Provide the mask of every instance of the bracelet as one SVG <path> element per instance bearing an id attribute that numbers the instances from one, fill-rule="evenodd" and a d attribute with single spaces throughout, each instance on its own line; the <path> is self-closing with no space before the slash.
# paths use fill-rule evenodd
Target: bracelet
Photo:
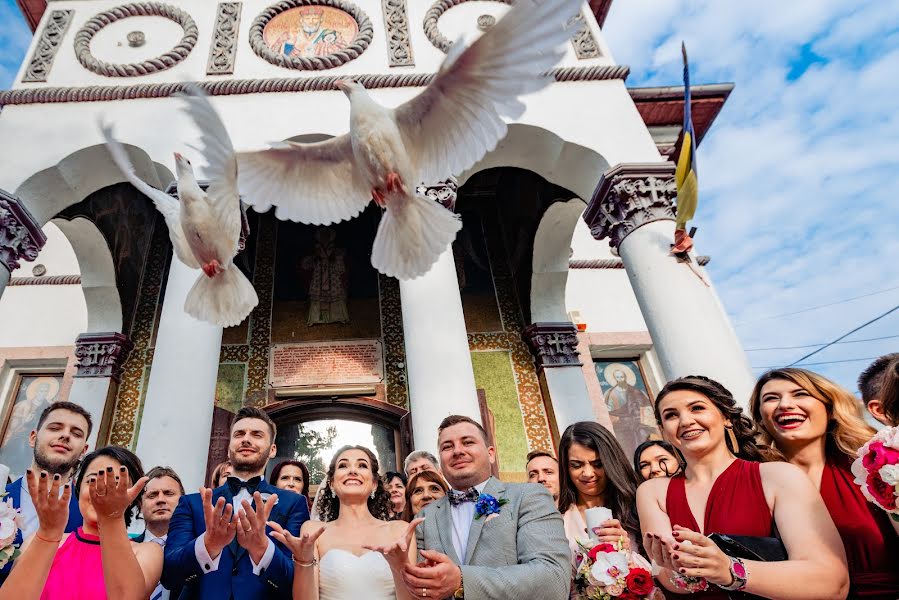
<path id="1" fill-rule="evenodd" d="M 38 539 L 48 543 L 56 543 L 58 544 L 61 540 L 63 538 L 55 539 L 55 540 L 42 537 L 39 533 L 35 532 L 34 536 Z"/>
<path id="2" fill-rule="evenodd" d="M 748 582 L 749 574 L 744 562 L 740 558 L 727 556 L 729 560 L 729 568 L 732 581 L 727 585 L 717 584 L 718 587 L 727 591 L 740 591 L 744 590 Z"/>
<path id="3" fill-rule="evenodd" d="M 315 566 L 319 563 L 317 559 L 313 558 L 311 562 L 307 563 L 302 562 L 298 560 L 295 556 L 290 557 L 294 563 L 300 567 L 306 568 Z"/>
<path id="4" fill-rule="evenodd" d="M 706 578 L 683 575 L 672 570 L 671 569 L 669 578 L 671 583 L 678 589 L 693 593 L 703 591 L 707 591 L 709 588 L 709 584 Z"/>

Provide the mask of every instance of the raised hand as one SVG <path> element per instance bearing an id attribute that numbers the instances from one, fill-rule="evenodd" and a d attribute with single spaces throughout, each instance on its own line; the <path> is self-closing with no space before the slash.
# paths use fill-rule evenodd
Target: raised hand
<path id="1" fill-rule="evenodd" d="M 692 577 L 702 577 L 715 584 L 730 585 L 733 579 L 730 570 L 730 561 L 717 545 L 704 535 L 679 526 L 674 526 L 673 536 L 675 540 L 672 549 L 672 560 L 674 568 L 680 574 Z"/>
<path id="2" fill-rule="evenodd" d="M 242 500 L 242 507 L 238 512 L 236 527 L 236 535 L 239 545 L 246 549 L 254 562 L 258 564 L 264 555 L 269 543 L 265 528 L 266 523 L 277 500 L 277 494 L 272 494 L 263 504 L 261 494 L 257 491 L 254 495 L 255 510 L 246 499 Z"/>
<path id="3" fill-rule="evenodd" d="M 91 475 L 89 481 L 89 493 L 92 505 L 97 514 L 98 522 L 118 520 L 123 519 L 125 512 L 140 493 L 149 479 L 145 476 L 132 485 L 129 472 L 125 466 L 120 466 L 118 474 L 115 474 L 112 465 L 94 475 Z"/>
<path id="4" fill-rule="evenodd" d="M 602 523 L 600 527 L 595 527 L 592 531 L 598 538 L 600 542 L 604 543 L 617 544 L 620 540 L 624 550 L 630 550 L 630 540 L 628 534 L 621 525 L 619 520 L 615 519 L 610 519 Z"/>
<path id="5" fill-rule="evenodd" d="M 398 539 L 392 543 L 385 545 L 362 545 L 364 549 L 382 553 L 393 571 L 401 572 L 407 564 L 412 564 L 409 558 L 409 548 L 417 526 L 424 521 L 424 518 L 418 518 L 410 522 L 404 534 Z"/>
<path id="6" fill-rule="evenodd" d="M 275 539 L 285 545 L 290 551 L 295 562 L 310 565 L 315 559 L 315 544 L 318 538 L 323 534 L 327 527 L 323 526 L 311 533 L 302 531 L 299 537 L 292 535 L 290 531 L 284 528 L 276 522 L 272 521 L 268 521 L 268 526 L 272 528 L 270 535 Z"/>
<path id="7" fill-rule="evenodd" d="M 212 490 L 201 486 L 200 490 L 203 506 L 204 518 L 206 530 L 204 534 L 204 542 L 206 550 L 210 557 L 215 559 L 234 538 L 236 529 L 236 520 L 232 523 L 233 506 L 222 497 L 218 498 L 214 507 L 212 503 Z"/>
<path id="8" fill-rule="evenodd" d="M 29 468 L 26 473 L 26 480 L 29 492 L 37 514 L 39 523 L 37 534 L 38 538 L 52 542 L 59 541 L 63 535 L 68 519 L 69 505 L 73 486 L 69 483 L 64 484 L 63 492 L 60 497 L 59 490 L 62 480 L 60 475 L 56 474 L 51 478 L 46 471 L 41 471 L 39 476 Z"/>

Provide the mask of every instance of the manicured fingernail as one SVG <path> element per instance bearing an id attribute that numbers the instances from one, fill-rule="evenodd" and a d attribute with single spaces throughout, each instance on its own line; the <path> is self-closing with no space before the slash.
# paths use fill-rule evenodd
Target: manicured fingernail
<path id="1" fill-rule="evenodd" d="M 685 574 L 686 570 L 685 568 L 680 568 L 679 571 L 681 574 Z"/>
<path id="2" fill-rule="evenodd" d="M 126 467 L 124 466 L 120 466 L 120 472 L 124 472 L 126 471 Z"/>
<path id="3" fill-rule="evenodd" d="M 674 554 L 673 557 L 676 561 L 677 560 L 679 559 L 679 555 L 678 554 Z"/>
<path id="4" fill-rule="evenodd" d="M 31 474 L 34 472 L 29 468 L 27 470 L 26 468 L 26 472 L 29 474 Z"/>
<path id="5" fill-rule="evenodd" d="M 673 547 L 674 550 L 678 550 L 679 548 L 679 544 L 675 544 Z"/>
<path id="6" fill-rule="evenodd" d="M 42 479 L 43 478 L 46 478 L 47 474 L 46 472 L 42 471 L 40 475 Z"/>
<path id="7" fill-rule="evenodd" d="M 113 470 L 114 469 L 110 466 L 109 465 L 106 469 L 107 472 L 112 472 Z"/>
<path id="8" fill-rule="evenodd" d="M 55 482 L 56 481 L 60 480 L 60 478 L 61 478 L 59 474 L 54 474 L 53 478 Z"/>
<path id="9" fill-rule="evenodd" d="M 673 531 L 672 534 L 675 537 L 679 537 L 679 535 L 680 535 L 678 531 Z"/>

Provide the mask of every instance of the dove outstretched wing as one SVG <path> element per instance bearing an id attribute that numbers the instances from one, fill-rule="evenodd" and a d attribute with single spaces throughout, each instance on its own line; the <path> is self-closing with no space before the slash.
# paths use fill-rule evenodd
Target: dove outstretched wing
<path id="1" fill-rule="evenodd" d="M 564 57 L 564 44 L 574 32 L 572 21 L 581 8 L 582 0 L 518 0 L 508 12 L 491 28 L 466 48 L 461 40 L 452 45 L 436 76 L 422 93 L 396 108 L 395 117 L 409 155 L 414 160 L 423 182 L 435 182 L 460 173 L 478 161 L 506 135 L 507 129 L 503 116 L 513 120 L 521 116 L 525 108 L 518 96 L 539 91 L 553 80 L 545 73 Z"/>

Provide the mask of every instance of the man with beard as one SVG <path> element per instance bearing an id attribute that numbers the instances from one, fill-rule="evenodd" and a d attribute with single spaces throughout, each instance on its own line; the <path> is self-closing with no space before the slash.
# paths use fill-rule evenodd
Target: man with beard
<path id="1" fill-rule="evenodd" d="M 87 450 L 87 440 L 92 430 L 92 420 L 89 412 L 79 405 L 64 400 L 48 405 L 39 416 L 36 428 L 30 433 L 29 444 L 33 449 L 33 460 L 30 469 L 36 473 L 46 472 L 49 478 L 57 474 L 65 481 L 69 481 Z M 16 535 L 14 544 L 21 545 L 23 539 L 38 531 L 39 525 L 37 514 L 24 478 L 20 478 L 7 485 L 6 490 L 15 508 L 19 509 L 23 518 L 23 527 Z M 73 492 L 69 505 L 69 514 L 65 532 L 71 532 L 81 526 L 82 522 L 78 501 L 78 494 Z M 0 584 L 5 579 L 13 565 L 11 560 L 0 572 Z"/>
<path id="2" fill-rule="evenodd" d="M 202 488 L 200 493 L 181 497 L 169 525 L 161 584 L 168 589 L 184 588 L 181 598 L 245 600 L 291 598 L 294 567 L 289 550 L 268 535 L 271 529 L 266 522 L 274 521 L 298 537 L 301 525 L 309 518 L 306 498 L 288 490 L 279 490 L 262 479 L 267 463 L 275 454 L 276 425 L 264 411 L 253 407 L 244 407 L 237 412 L 231 425 L 228 456 L 233 466 L 233 473 L 222 486 L 215 489 Z"/>

